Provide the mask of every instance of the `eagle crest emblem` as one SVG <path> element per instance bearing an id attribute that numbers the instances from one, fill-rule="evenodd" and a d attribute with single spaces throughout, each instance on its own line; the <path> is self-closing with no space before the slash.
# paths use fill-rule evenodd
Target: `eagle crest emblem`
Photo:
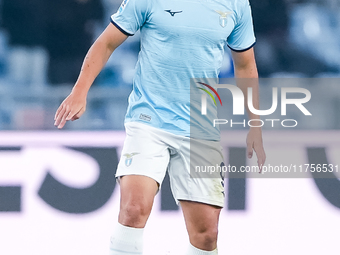
<path id="1" fill-rule="evenodd" d="M 127 153 L 126 154 L 122 155 L 126 157 L 125 161 L 125 165 L 128 167 L 131 165 L 133 157 L 134 156 L 140 153 L 130 153 L 132 154 Z"/>
<path id="2" fill-rule="evenodd" d="M 230 11 L 225 12 L 216 10 L 214 11 L 220 15 L 219 20 L 220 25 L 224 28 L 226 26 L 227 22 L 227 17 L 231 14 L 233 13 Z"/>

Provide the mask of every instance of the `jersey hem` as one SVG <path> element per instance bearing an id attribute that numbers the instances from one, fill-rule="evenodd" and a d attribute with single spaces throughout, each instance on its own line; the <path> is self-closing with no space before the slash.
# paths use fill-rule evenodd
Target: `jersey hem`
<path id="1" fill-rule="evenodd" d="M 244 49 L 238 50 L 234 49 L 228 45 L 227 45 L 232 51 L 239 52 L 244 52 L 252 48 L 252 46 L 253 48 L 256 43 L 256 40 L 252 45 Z"/>
<path id="2" fill-rule="evenodd" d="M 132 123 L 136 123 L 144 125 L 148 127 L 149 128 L 160 130 L 164 132 L 166 132 L 175 136 L 182 137 L 190 138 L 195 139 L 199 139 L 209 141 L 220 141 L 220 136 L 214 137 L 192 137 L 189 130 L 189 132 L 178 132 L 171 130 L 165 129 L 160 127 L 156 127 L 148 123 L 136 120 L 129 120 L 127 121 L 125 120 L 124 124 Z"/>
<path id="3" fill-rule="evenodd" d="M 173 132 L 167 129 L 162 128 L 158 127 L 156 127 L 148 123 L 142 121 L 136 120 L 125 120 L 124 124 L 132 123 L 136 123 L 144 125 L 148 127 L 149 128 L 151 128 L 163 131 L 171 134 L 177 136 L 181 137 L 185 137 L 190 138 L 190 133 L 186 132 Z"/>

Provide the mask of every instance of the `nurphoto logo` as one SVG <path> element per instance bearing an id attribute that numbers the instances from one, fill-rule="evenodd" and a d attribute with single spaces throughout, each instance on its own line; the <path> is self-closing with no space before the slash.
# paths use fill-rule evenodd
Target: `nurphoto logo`
<path id="1" fill-rule="evenodd" d="M 245 100 L 247 100 L 247 105 L 249 109 L 254 115 L 265 116 L 273 114 L 277 109 L 279 96 L 277 87 L 272 87 L 272 104 L 270 108 L 266 110 L 255 109 L 253 102 L 253 91 L 252 87 L 248 87 L 247 92 L 248 95 L 246 99 L 241 89 L 234 85 L 224 84 L 217 84 L 213 87 L 203 82 L 196 82 L 199 84 L 204 86 L 206 88 L 198 88 L 203 91 L 207 92 L 201 95 L 201 115 L 207 115 L 207 94 L 211 97 L 215 105 L 217 105 L 214 95 L 215 94 L 223 107 L 220 95 L 217 93 L 216 89 L 227 89 L 231 92 L 233 100 L 233 115 L 245 115 Z M 281 116 L 287 116 L 287 105 L 294 105 L 306 116 L 313 116 L 307 109 L 304 104 L 310 101 L 311 97 L 310 91 L 304 88 L 288 87 L 281 87 Z M 271 123 L 271 127 L 275 127 L 275 122 L 280 122 L 283 127 L 296 127 L 299 123 L 294 119 L 267 119 L 263 120 L 259 119 L 250 119 L 247 124 L 251 127 L 262 127 L 266 122 Z M 246 126 L 246 119 L 242 122 L 233 122 L 233 120 L 221 119 L 214 119 L 212 123 L 214 127 L 217 125 L 224 125 L 230 123 L 231 127 L 234 125 L 241 125 Z M 298 93 L 304 96 L 301 98 L 287 98 L 288 93 Z"/>

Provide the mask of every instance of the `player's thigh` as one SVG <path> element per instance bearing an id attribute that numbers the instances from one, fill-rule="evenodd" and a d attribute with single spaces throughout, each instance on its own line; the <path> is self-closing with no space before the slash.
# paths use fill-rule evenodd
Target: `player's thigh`
<path id="1" fill-rule="evenodd" d="M 169 161 L 169 155 L 168 146 L 164 143 L 156 130 L 144 125 L 137 123 L 129 123 L 125 126 L 127 135 L 116 174 L 117 179 L 120 183 L 121 197 L 119 220 L 121 224 L 134 227 L 143 227 L 151 211 L 154 198 L 164 178 Z"/>
<path id="2" fill-rule="evenodd" d="M 155 180 L 151 178 L 146 176 L 136 175 L 129 175 L 120 177 L 121 206 L 122 209 L 128 206 L 137 206 L 137 210 L 139 210 L 142 215 L 148 214 L 152 207 L 155 195 L 157 194 L 158 188 L 158 184 Z"/>
<path id="3" fill-rule="evenodd" d="M 136 175 L 129 175 L 120 177 L 120 189 L 121 193 L 120 210 L 118 219 L 119 223 L 120 223 L 126 226 L 140 228 L 144 227 L 151 212 L 155 195 L 158 190 L 158 184 L 155 180 L 151 178 L 146 176 Z"/>

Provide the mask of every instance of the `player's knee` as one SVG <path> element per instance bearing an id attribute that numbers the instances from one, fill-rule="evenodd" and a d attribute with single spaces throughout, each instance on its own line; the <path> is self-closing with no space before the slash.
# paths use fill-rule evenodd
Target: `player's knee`
<path id="1" fill-rule="evenodd" d="M 136 203 L 127 203 L 121 206 L 119 215 L 120 221 L 123 225 L 133 227 L 144 227 L 145 224 L 150 212 L 148 206 L 138 202 Z"/>
<path id="2" fill-rule="evenodd" d="M 217 238 L 218 232 L 217 228 L 209 228 L 199 231 L 197 231 L 194 236 L 194 242 L 198 244 L 201 249 L 208 250 L 214 250 L 217 242 Z"/>

